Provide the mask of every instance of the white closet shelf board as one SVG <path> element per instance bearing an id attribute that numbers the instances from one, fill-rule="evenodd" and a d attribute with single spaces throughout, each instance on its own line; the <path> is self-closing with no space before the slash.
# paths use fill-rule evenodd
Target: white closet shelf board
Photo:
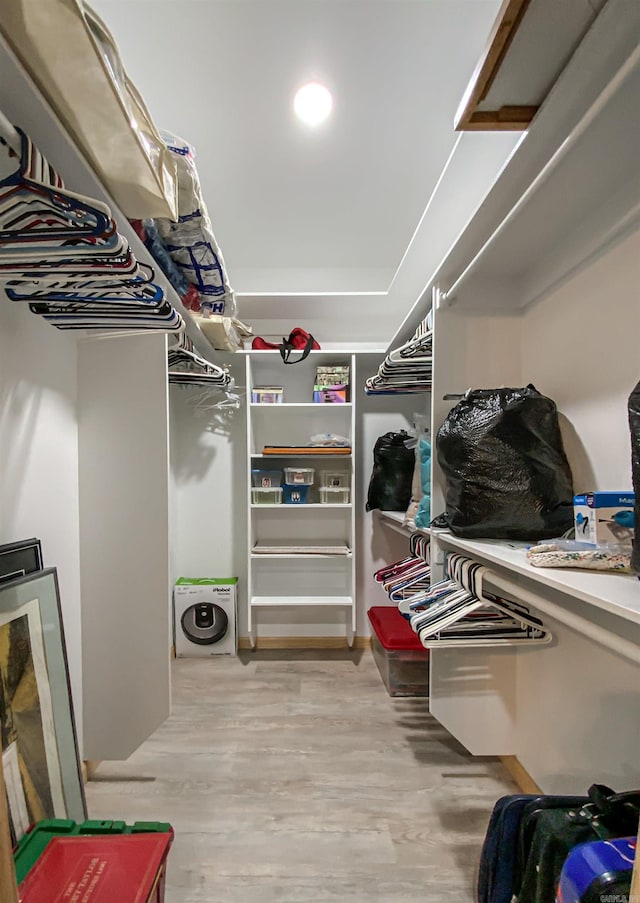
<path id="1" fill-rule="evenodd" d="M 253 459 L 255 458 L 275 460 L 286 458 L 294 458 L 303 460 L 308 458 L 319 459 L 323 459 L 328 462 L 344 460 L 350 460 L 353 456 L 350 454 L 339 455 L 315 454 L 299 454 L 273 454 L 251 453 L 250 457 Z"/>
<path id="2" fill-rule="evenodd" d="M 324 410 L 329 409 L 348 409 L 352 407 L 352 403 L 340 403 L 336 404 L 307 402 L 286 402 L 273 404 L 255 403 L 253 402 L 249 404 L 253 408 L 275 409 L 292 408 L 303 408 L 320 409 Z"/>
<path id="3" fill-rule="evenodd" d="M 155 282 L 162 287 L 168 300 L 184 319 L 187 333 L 199 353 L 206 359 L 210 360 L 215 351 L 182 303 L 179 297 L 106 189 L 9 46 L 0 33 L 0 109 L 9 120 L 26 132 L 62 177 L 67 188 L 104 202 L 109 206 L 121 234 L 127 239 L 137 260 L 152 267 L 155 274 Z M 107 336 L 117 336 L 118 332 L 77 330 L 78 339 L 98 339 Z M 149 330 L 141 330 L 136 334 L 146 334 Z"/>
<path id="4" fill-rule="evenodd" d="M 349 559 L 353 557 L 351 552 L 347 554 L 343 553 L 251 553 L 251 558 L 257 560 L 271 560 L 276 559 L 299 560 L 345 559 Z"/>
<path id="5" fill-rule="evenodd" d="M 311 355 L 325 354 L 338 356 L 340 355 L 349 356 L 352 354 L 371 354 L 384 353 L 385 347 L 381 344 L 375 342 L 351 343 L 323 343 L 320 350 L 311 350 Z M 236 353 L 243 354 L 260 355 L 276 355 L 280 356 L 280 352 L 276 349 L 253 350 L 250 348 L 239 349 Z M 273 341 L 280 341 L 275 337 L 271 337 Z"/>
<path id="6" fill-rule="evenodd" d="M 429 535 L 429 529 L 422 528 L 418 532 L 416 527 L 405 526 L 404 521 L 405 514 L 402 512 L 378 510 L 376 515 L 387 526 L 405 535 L 409 536 L 416 532 Z"/>
<path id="7" fill-rule="evenodd" d="M 437 269 L 391 341 L 390 349 L 409 339 L 427 311 L 432 287 L 438 285 L 451 302 L 466 308 L 514 312 L 536 301 L 635 227 L 640 220 L 640 184 L 637 167 L 637 150 L 640 128 L 640 48 L 640 3 L 623 0 L 608 0 L 551 91 L 529 129 L 479 207 Z"/>
<path id="8" fill-rule="evenodd" d="M 524 578 L 531 583 L 531 589 L 535 592 L 537 587 L 542 596 L 546 587 L 554 590 L 630 621 L 640 624 L 640 581 L 633 575 L 575 569 L 553 568 L 535 568 L 526 561 L 526 544 L 486 540 L 469 540 L 458 538 L 447 532 L 437 532 L 438 543 L 446 549 L 468 555 L 478 561 L 489 566 L 493 565 Z"/>
<path id="9" fill-rule="evenodd" d="M 257 509 L 287 509 L 291 510 L 312 509 L 333 509 L 338 508 L 347 509 L 352 507 L 352 503 L 310 503 L 288 504 L 284 503 L 266 504 L 252 504 L 250 508 Z"/>
<path id="10" fill-rule="evenodd" d="M 346 596 L 255 596 L 251 598 L 251 607 L 277 607 L 298 606 L 309 607 L 313 606 L 320 607 L 338 607 L 351 606 L 354 601 L 352 597 Z"/>
<path id="11" fill-rule="evenodd" d="M 562 4 L 554 0 L 504 0 L 483 55 L 466 90 L 456 116 L 456 129 L 525 129 L 606 0 L 562 0 Z M 544 46 L 544 54 L 540 53 L 540 46 Z"/>

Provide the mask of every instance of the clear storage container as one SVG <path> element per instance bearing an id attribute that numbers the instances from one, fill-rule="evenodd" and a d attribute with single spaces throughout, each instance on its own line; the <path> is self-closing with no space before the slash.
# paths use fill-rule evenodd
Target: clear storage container
<path id="1" fill-rule="evenodd" d="M 349 488 L 350 476 L 346 471 L 334 471 L 322 470 L 320 473 L 320 482 L 322 487 L 327 488 Z"/>
<path id="2" fill-rule="evenodd" d="M 254 487 L 267 488 L 276 488 L 281 486 L 283 474 L 282 470 L 274 470 L 252 469 L 252 482 Z"/>
<path id="3" fill-rule="evenodd" d="M 321 504 L 347 504 L 350 500 L 350 488 L 337 488 L 324 486 L 319 488 L 320 500 Z"/>
<path id="4" fill-rule="evenodd" d="M 308 499 L 309 485 L 301 484 L 290 485 L 285 483 L 283 487 L 284 501 L 285 504 L 306 504 Z"/>
<path id="5" fill-rule="evenodd" d="M 309 486 L 313 484 L 314 480 L 315 468 L 296 468 L 288 467 L 284 469 L 285 478 L 284 483 L 291 485 L 305 485 Z"/>
<path id="6" fill-rule="evenodd" d="M 256 505 L 278 504 L 282 504 L 283 489 L 278 487 L 264 488 L 252 487 L 252 503 Z"/>

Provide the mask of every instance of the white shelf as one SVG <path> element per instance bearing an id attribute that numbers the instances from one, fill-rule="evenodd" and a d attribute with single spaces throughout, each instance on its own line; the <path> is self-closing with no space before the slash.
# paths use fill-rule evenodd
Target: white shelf
<path id="1" fill-rule="evenodd" d="M 251 453 L 250 458 L 257 458 L 270 459 L 293 458 L 302 459 L 311 458 L 321 458 L 330 461 L 347 460 L 352 458 L 352 454 L 335 455 L 317 454 L 310 454 L 304 453 L 300 454 L 273 454 Z"/>
<path id="2" fill-rule="evenodd" d="M 338 508 L 347 509 L 352 507 L 352 503 L 299 503 L 295 504 L 277 503 L 271 504 L 251 504 L 251 509 L 292 509 L 296 510 L 305 509 L 329 509 Z"/>
<path id="3" fill-rule="evenodd" d="M 384 520 L 387 520 L 395 524 L 402 526 L 404 525 L 404 521 L 405 513 L 398 511 L 389 511 L 377 509 L 378 517 Z"/>
<path id="4" fill-rule="evenodd" d="M 469 540 L 458 538 L 447 532 L 438 532 L 438 543 L 446 549 L 469 555 L 483 563 L 497 566 L 542 587 L 548 587 L 630 621 L 640 623 L 640 581 L 632 575 L 609 572 L 590 571 L 585 569 L 535 568 L 526 561 L 526 544 L 487 540 Z"/>
<path id="5" fill-rule="evenodd" d="M 26 132 L 59 173 L 69 189 L 84 194 L 108 205 L 121 235 L 125 237 L 139 263 L 151 266 L 154 272 L 154 280 L 164 291 L 167 301 L 183 316 L 187 335 L 191 338 L 198 353 L 213 363 L 216 352 L 201 330 L 191 312 L 185 308 L 176 292 L 125 216 L 108 193 L 92 168 L 18 60 L 4 38 L 0 34 L 0 103 L 3 114 Z M 116 330 L 77 330 L 77 338 L 95 340 L 133 333 L 141 335 L 167 331 L 160 328 L 153 330 L 137 329 L 134 324 L 126 333 Z M 57 331 L 52 326 L 52 335 Z"/>
<path id="6" fill-rule="evenodd" d="M 338 607 L 352 606 L 354 601 L 352 597 L 346 596 L 292 596 L 288 597 L 276 596 L 253 596 L 250 603 L 252 607 L 268 607 L 307 606 Z"/>
<path id="7" fill-rule="evenodd" d="M 295 408 L 332 409 L 348 409 L 352 407 L 352 403 L 350 402 L 332 404 L 330 403 L 302 402 L 285 402 L 272 404 L 264 403 L 258 403 L 250 402 L 250 408 L 266 408 L 270 409 Z"/>
<path id="8" fill-rule="evenodd" d="M 277 559 L 298 560 L 302 559 L 313 560 L 321 560 L 328 559 L 347 560 L 353 558 L 353 552 L 347 553 L 251 553 L 251 558 L 255 560 L 270 560 Z"/>

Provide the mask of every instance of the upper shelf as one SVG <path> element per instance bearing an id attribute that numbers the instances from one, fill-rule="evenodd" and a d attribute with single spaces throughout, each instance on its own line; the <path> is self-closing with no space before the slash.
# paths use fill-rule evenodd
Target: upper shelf
<path id="1" fill-rule="evenodd" d="M 485 49 L 478 63 L 456 114 L 455 124 L 456 130 L 519 130 L 526 129 L 606 0 L 504 0 L 494 24 Z"/>
<path id="2" fill-rule="evenodd" d="M 0 34 L 0 109 L 12 123 L 21 127 L 42 151 L 70 189 L 96 199 L 108 205 L 117 224 L 118 230 L 127 240 L 137 260 L 152 267 L 154 271 L 154 281 L 162 287 L 168 300 L 184 319 L 187 333 L 200 355 L 209 360 L 215 355 L 214 349 L 181 301 L 177 294 L 94 172 L 4 38 Z M 79 336 L 86 336 L 81 330 Z"/>
<path id="3" fill-rule="evenodd" d="M 431 290 L 437 284 L 445 294 L 445 301 L 469 309 L 515 312 L 538 300 L 640 223 L 640 179 L 638 175 L 637 152 L 640 128 L 640 3 L 623 0 L 609 0 L 566 66 L 540 110 L 490 190 L 439 267 L 389 347 L 407 340 L 428 309 Z"/>

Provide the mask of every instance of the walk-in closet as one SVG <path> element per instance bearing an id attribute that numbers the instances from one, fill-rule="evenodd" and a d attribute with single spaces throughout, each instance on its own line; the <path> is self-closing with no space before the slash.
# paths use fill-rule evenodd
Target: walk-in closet
<path id="1" fill-rule="evenodd" d="M 0 903 L 99 903 L 403 903 L 451 899 L 473 903 L 585 903 L 639 900 L 640 726 L 640 370 L 637 348 L 640 334 L 640 4 L 635 0 L 2 0 L 0 24 Z"/>

